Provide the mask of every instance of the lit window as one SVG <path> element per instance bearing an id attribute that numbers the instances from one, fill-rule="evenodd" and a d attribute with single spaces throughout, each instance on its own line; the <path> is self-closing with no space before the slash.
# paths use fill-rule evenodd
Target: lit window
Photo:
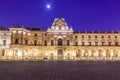
<path id="1" fill-rule="evenodd" d="M 20 35 L 22 31 L 18 31 L 18 32 Z"/>
<path id="2" fill-rule="evenodd" d="M 23 32 L 25 33 L 23 34 L 27 36 L 27 32 Z"/>
<path id="3" fill-rule="evenodd" d="M 13 34 L 16 34 L 16 31 L 13 31 Z"/>

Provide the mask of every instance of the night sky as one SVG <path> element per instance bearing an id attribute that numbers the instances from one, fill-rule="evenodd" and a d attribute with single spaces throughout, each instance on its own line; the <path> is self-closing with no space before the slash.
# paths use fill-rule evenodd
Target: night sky
<path id="1" fill-rule="evenodd" d="M 45 29 L 46 29 L 50 26 L 51 26 L 54 20 L 54 18 L 65 18 L 65 19 L 68 24 L 68 26 L 72 26 L 75 32 L 76 31 L 83 31 L 87 30 L 89 31 L 93 30 L 98 31 L 98 30 L 103 31 L 107 30 L 108 31 L 112 31 L 112 30 L 116 31 L 120 30 L 120 0 L 0 0 L 0 26 L 7 28 L 13 25 L 23 25 L 27 27 L 34 26 L 38 28 Z M 50 6 L 49 10 L 46 6 L 47 6 L 48 3 Z"/>

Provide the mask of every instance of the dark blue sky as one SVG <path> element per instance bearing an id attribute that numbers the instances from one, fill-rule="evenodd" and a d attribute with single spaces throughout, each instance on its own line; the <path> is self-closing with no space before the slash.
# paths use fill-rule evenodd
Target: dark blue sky
<path id="1" fill-rule="evenodd" d="M 72 26 L 75 31 L 79 31 L 77 30 L 83 31 L 87 30 L 89 31 L 93 30 L 98 31 L 98 30 L 105 31 L 105 30 L 109 31 L 113 30 L 116 31 L 120 30 L 120 0 L 0 0 L 0 25 L 5 27 L 9 27 L 12 25 L 24 25 L 28 27 L 31 26 L 39 27 L 43 29 L 45 29 L 49 28 L 47 27 L 52 25 L 54 18 L 65 18 L 65 19 L 68 24 L 68 26 Z M 51 9 L 47 9 L 46 6 L 47 2 L 51 4 Z"/>

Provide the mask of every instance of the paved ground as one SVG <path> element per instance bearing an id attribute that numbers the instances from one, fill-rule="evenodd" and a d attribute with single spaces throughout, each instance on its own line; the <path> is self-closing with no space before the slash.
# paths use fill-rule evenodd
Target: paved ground
<path id="1" fill-rule="evenodd" d="M 9 62 L 5 61 L 7 62 L 0 62 L 0 80 L 120 80 L 120 62 L 73 62 L 75 61 L 71 62 L 46 62 L 48 61 L 44 62 L 45 61 L 41 62 Z"/>

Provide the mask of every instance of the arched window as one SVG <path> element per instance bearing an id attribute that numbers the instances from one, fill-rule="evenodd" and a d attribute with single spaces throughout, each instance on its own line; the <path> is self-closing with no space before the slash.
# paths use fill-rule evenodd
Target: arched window
<path id="1" fill-rule="evenodd" d="M 15 39 L 15 44 L 18 44 L 18 39 Z"/>
<path id="2" fill-rule="evenodd" d="M 35 40 L 34 43 L 34 45 L 37 45 L 37 40 Z"/>
<path id="3" fill-rule="evenodd" d="M 2 56 L 5 56 L 5 50 L 2 50 Z"/>
<path id="4" fill-rule="evenodd" d="M 61 46 L 62 46 L 62 39 L 58 39 L 58 45 Z"/>
<path id="5" fill-rule="evenodd" d="M 63 55 L 63 50 L 61 49 L 58 50 L 58 55 Z"/>

